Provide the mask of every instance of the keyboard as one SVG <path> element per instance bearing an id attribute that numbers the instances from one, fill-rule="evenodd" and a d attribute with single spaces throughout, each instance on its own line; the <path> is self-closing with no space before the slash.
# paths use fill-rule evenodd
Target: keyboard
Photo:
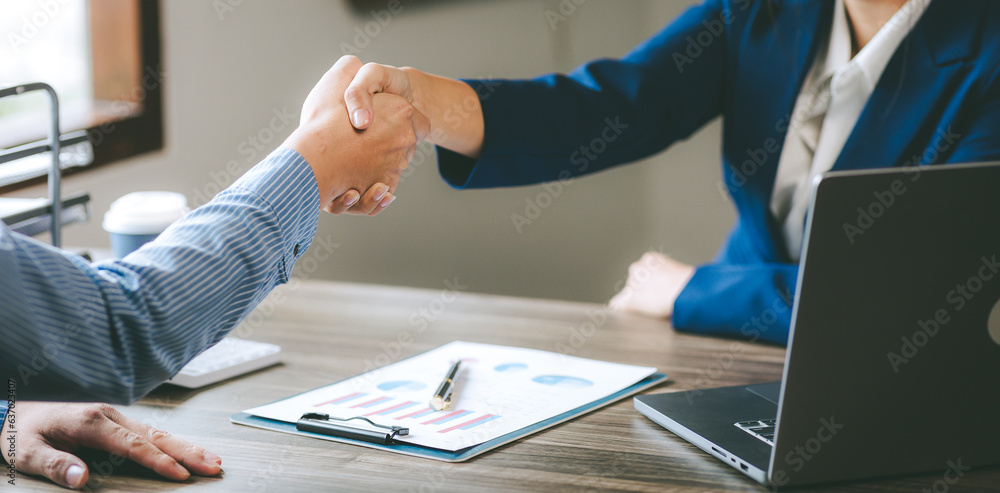
<path id="1" fill-rule="evenodd" d="M 214 346 L 206 350 L 188 363 L 167 383 L 191 389 L 199 388 L 240 375 L 276 364 L 280 362 L 280 346 L 272 344 L 246 340 L 233 337 L 226 337 Z"/>
<path id="2" fill-rule="evenodd" d="M 776 423 L 776 419 L 763 419 L 759 420 L 742 421 L 734 423 L 735 426 L 757 438 L 772 446 Z"/>

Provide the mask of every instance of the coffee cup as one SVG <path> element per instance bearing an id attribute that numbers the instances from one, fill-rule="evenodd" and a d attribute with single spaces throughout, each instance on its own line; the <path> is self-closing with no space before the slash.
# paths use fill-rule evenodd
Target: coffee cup
<path id="1" fill-rule="evenodd" d="M 170 225 L 189 211 L 185 195 L 163 191 L 143 191 L 128 194 L 114 201 L 104 217 L 102 226 L 110 235 L 112 251 L 116 258 L 121 258 L 136 250 L 144 244 L 154 239 Z"/>

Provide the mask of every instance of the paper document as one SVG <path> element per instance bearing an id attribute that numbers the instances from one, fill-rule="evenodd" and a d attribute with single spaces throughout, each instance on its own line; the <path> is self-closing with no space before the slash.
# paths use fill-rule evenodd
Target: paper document
<path id="1" fill-rule="evenodd" d="M 399 425 L 410 428 L 409 436 L 398 436 L 398 440 L 442 450 L 455 451 L 479 444 L 532 425 L 608 396 L 629 387 L 655 372 L 655 368 L 616 364 L 535 350 L 464 342 L 453 342 L 427 352 L 335 384 L 323 387 L 280 401 L 246 410 L 248 414 L 294 424 L 305 412 L 318 412 L 341 418 L 363 416 L 380 425 Z M 434 412 L 428 402 L 451 365 L 462 359 L 462 369 L 456 382 L 450 408 Z"/>

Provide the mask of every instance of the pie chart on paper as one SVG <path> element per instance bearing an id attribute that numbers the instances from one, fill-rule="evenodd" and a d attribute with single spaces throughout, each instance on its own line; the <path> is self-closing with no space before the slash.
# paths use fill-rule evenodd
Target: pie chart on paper
<path id="1" fill-rule="evenodd" d="M 542 375 L 532 379 L 534 382 L 545 385 L 557 387 L 572 388 L 581 388 L 593 386 L 593 381 L 575 377 L 558 375 Z"/>
<path id="2" fill-rule="evenodd" d="M 503 373 L 515 373 L 523 371 L 529 367 L 523 363 L 505 363 L 498 365 L 494 368 L 495 371 Z"/>

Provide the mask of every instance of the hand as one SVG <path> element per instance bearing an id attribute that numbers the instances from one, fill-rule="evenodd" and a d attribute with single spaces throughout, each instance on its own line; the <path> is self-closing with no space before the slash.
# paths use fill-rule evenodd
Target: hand
<path id="1" fill-rule="evenodd" d="M 359 70 L 344 93 L 344 98 L 353 126 L 360 130 L 366 129 L 374 120 L 373 103 L 372 105 L 373 95 L 380 93 L 394 94 L 404 98 L 410 103 L 414 103 L 411 83 L 407 72 L 402 69 L 391 66 L 374 63 L 367 63 Z"/>
<path id="2" fill-rule="evenodd" d="M 367 129 L 374 120 L 373 100 L 376 93 L 394 94 L 404 98 L 412 104 L 413 100 L 409 78 L 403 70 L 391 66 L 372 63 L 368 63 L 359 70 L 345 92 L 344 97 L 352 125 L 359 130 Z M 362 196 L 357 190 L 351 190 L 335 199 L 325 211 L 335 215 L 343 213 L 375 216 L 395 199 L 390 193 L 388 198 L 382 196 L 385 184 L 377 183 Z"/>
<path id="3" fill-rule="evenodd" d="M 186 480 L 192 473 L 204 476 L 212 476 L 221 472 L 221 458 L 204 449 L 124 416 L 108 404 L 76 404 L 37 402 L 17 402 L 16 429 L 18 436 L 16 469 L 24 473 L 42 476 L 68 488 L 78 489 L 87 485 L 89 474 L 87 464 L 72 453 L 82 447 L 98 449 L 124 457 L 151 469 L 166 478 L 178 481 Z"/>
<path id="4" fill-rule="evenodd" d="M 409 67 L 399 68 L 369 62 L 359 69 L 344 94 L 344 100 L 353 126 L 360 130 L 368 129 L 383 114 L 373 106 L 377 94 L 393 94 L 406 99 L 420 113 L 427 116 L 430 123 L 428 140 L 435 144 L 472 157 L 478 157 L 481 153 L 484 137 L 485 127 L 479 98 L 473 89 L 461 81 L 430 75 Z M 342 213 L 376 215 L 387 205 L 384 199 L 380 202 L 370 188 L 363 197 L 357 190 L 351 190 L 335 199 L 326 211 L 336 214 Z"/>
<path id="5" fill-rule="evenodd" d="M 361 62 L 355 57 L 347 56 L 341 58 L 321 79 L 312 90 L 304 102 L 299 126 L 283 144 L 299 152 L 313 169 L 319 188 L 321 206 L 326 210 L 337 210 L 333 198 L 342 196 L 351 190 L 366 190 L 378 182 L 388 185 L 387 193 L 392 194 L 402 172 L 416 152 L 416 145 L 429 133 L 429 121 L 404 99 L 399 96 L 380 94 L 371 101 L 381 118 L 364 132 L 357 132 L 351 127 L 342 94 L 361 67 Z"/>
<path id="6" fill-rule="evenodd" d="M 355 215 L 360 215 L 375 216 L 382 211 L 396 199 L 395 195 L 388 193 L 389 185 L 382 183 L 377 183 L 371 187 L 362 195 L 356 190 L 350 190 L 344 194 L 334 199 L 331 204 L 323 209 L 327 212 L 336 215 L 344 213 Z"/>
<path id="7" fill-rule="evenodd" d="M 409 67 L 400 68 L 374 63 L 368 63 L 358 70 L 354 78 L 344 92 L 343 97 L 353 125 L 360 130 L 366 129 L 383 118 L 381 111 L 373 105 L 376 94 L 393 94 L 406 99 L 418 111 L 427 117 L 430 123 L 428 140 L 437 145 L 476 159 L 481 155 L 484 139 L 485 125 L 479 96 L 474 89 L 464 82 L 458 80 L 425 73 Z"/>
<path id="8" fill-rule="evenodd" d="M 630 311 L 656 318 L 669 318 L 672 314 L 673 305 L 680 293 L 694 275 L 694 267 L 677 261 L 657 252 L 647 252 L 629 267 L 628 279 L 624 288 L 609 301 L 609 308 L 614 311 Z"/>

